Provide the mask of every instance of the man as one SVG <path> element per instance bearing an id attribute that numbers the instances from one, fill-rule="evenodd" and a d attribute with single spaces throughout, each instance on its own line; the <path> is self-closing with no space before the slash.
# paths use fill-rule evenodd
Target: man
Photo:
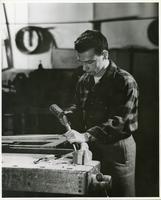
<path id="1" fill-rule="evenodd" d="M 78 60 L 82 63 L 85 72 L 79 79 L 76 89 L 76 98 L 77 100 L 76 109 L 79 114 L 79 122 L 83 123 L 80 129 L 68 131 L 66 134 L 67 140 L 71 143 L 75 142 L 80 143 L 87 142 L 94 154 L 95 158 L 101 161 L 101 172 L 104 174 L 110 174 L 112 177 L 112 192 L 111 196 L 128 197 L 135 196 L 135 159 L 136 149 L 134 140 L 132 135 L 137 129 L 138 125 L 137 118 L 138 96 L 138 91 L 137 84 L 133 77 L 127 72 L 119 68 L 109 57 L 108 45 L 107 40 L 102 33 L 92 30 L 88 30 L 81 34 L 75 42 L 75 48 Z"/>

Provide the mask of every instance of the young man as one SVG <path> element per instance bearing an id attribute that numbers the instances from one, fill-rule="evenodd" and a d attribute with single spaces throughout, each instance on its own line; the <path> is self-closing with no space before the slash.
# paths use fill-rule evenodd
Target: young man
<path id="1" fill-rule="evenodd" d="M 78 60 L 82 63 L 85 72 L 79 79 L 76 89 L 76 94 L 77 102 L 76 107 L 80 114 L 80 121 L 83 125 L 82 131 L 74 130 L 66 132 L 67 140 L 71 143 L 75 142 L 80 143 L 86 142 L 89 143 L 90 147 L 97 159 L 101 161 L 101 172 L 104 174 L 110 174 L 112 177 L 112 192 L 111 196 L 128 197 L 135 196 L 135 164 L 136 146 L 132 135 L 137 130 L 138 124 L 137 119 L 138 97 L 138 89 L 137 84 L 133 77 L 127 72 L 119 68 L 109 57 L 108 45 L 107 40 L 102 33 L 92 30 L 87 30 L 79 36 L 75 42 L 75 48 Z"/>

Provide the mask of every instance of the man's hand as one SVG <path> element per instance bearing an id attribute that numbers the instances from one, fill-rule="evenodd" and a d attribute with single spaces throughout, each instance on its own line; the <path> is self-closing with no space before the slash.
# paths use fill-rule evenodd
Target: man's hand
<path id="1" fill-rule="evenodd" d="M 71 130 L 67 132 L 63 135 L 66 136 L 67 140 L 71 143 L 81 143 L 88 142 L 88 139 L 86 135 L 84 134 L 86 133 L 79 133 L 79 132 L 75 130 Z"/>

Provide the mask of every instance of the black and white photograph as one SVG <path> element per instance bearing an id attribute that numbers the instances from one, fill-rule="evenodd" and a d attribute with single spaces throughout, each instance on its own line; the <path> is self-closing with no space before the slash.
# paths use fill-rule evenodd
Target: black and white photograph
<path id="1" fill-rule="evenodd" d="M 18 198 L 69 199 L 74 198 L 89 199 L 112 199 L 116 197 L 120 199 L 131 198 L 160 199 L 159 154 L 159 26 L 159 1 L 128 2 L 106 1 L 102 2 L 90 1 L 78 2 L 12 1 L 0 1 L 1 31 L 1 41 L 0 45 L 1 63 L 2 102 L 1 139 L 2 148 L 1 157 L 1 174 L 2 190 L 1 198 Z"/>

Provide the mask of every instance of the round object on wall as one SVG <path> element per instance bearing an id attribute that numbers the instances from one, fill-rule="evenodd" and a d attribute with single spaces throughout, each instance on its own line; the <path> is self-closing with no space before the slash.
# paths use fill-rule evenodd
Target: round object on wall
<path id="1" fill-rule="evenodd" d="M 49 50 L 50 46 L 50 44 L 54 42 L 54 39 L 52 35 L 47 29 L 39 27 L 32 26 L 28 26 L 21 29 L 17 32 L 15 40 L 16 42 L 17 48 L 22 52 L 28 54 L 34 54 L 43 53 Z"/>
<path id="2" fill-rule="evenodd" d="M 147 31 L 149 40 L 153 43 L 153 44 L 158 46 L 159 40 L 159 30 L 158 23 L 158 19 L 155 20 L 150 23 Z"/>

